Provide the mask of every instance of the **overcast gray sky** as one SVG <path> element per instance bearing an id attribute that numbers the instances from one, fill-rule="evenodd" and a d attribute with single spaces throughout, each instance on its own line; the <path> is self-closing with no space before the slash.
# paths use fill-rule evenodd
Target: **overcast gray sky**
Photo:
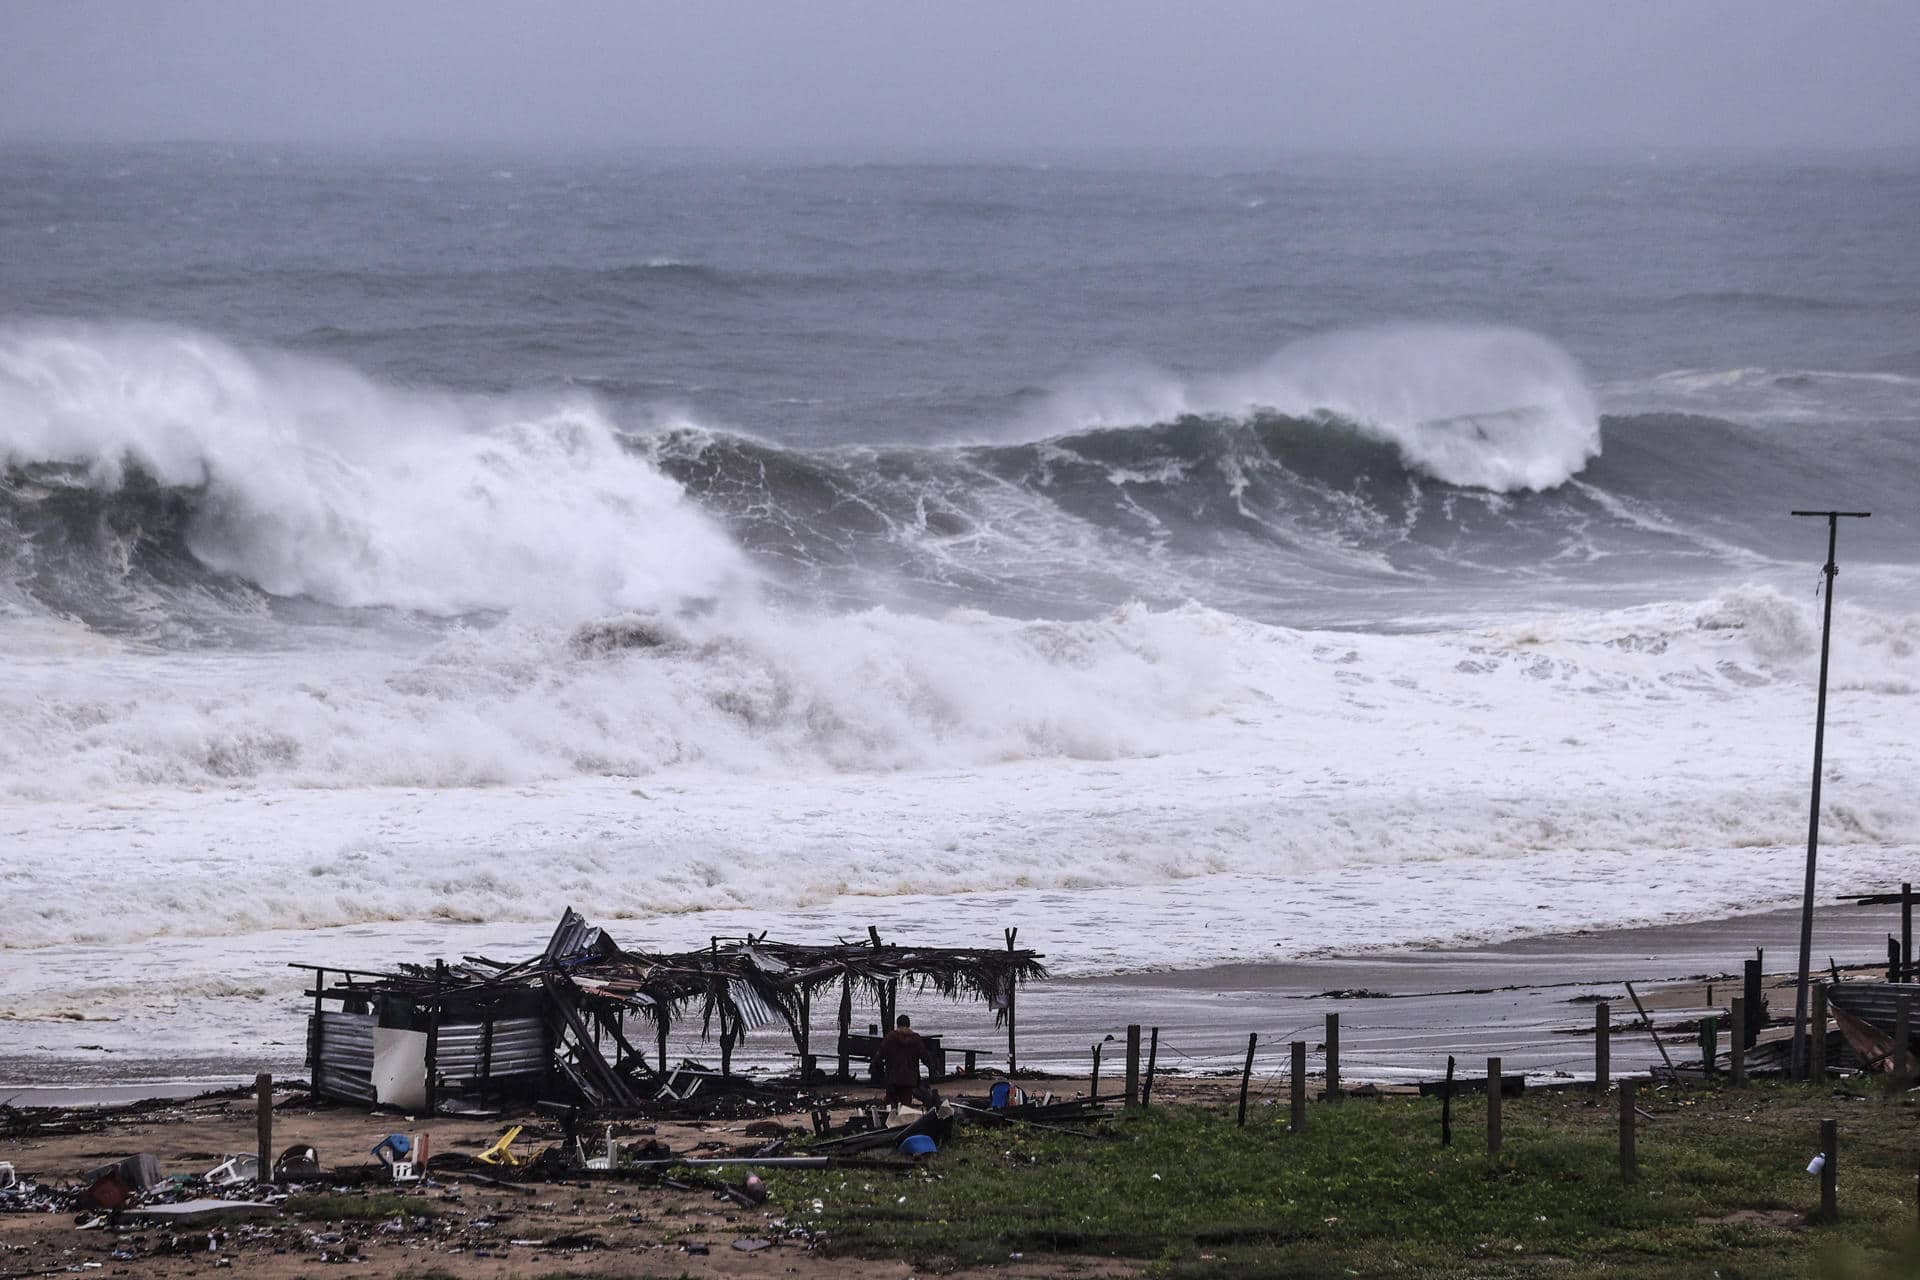
<path id="1" fill-rule="evenodd" d="M 351 0 L 0 0 L 0 134 L 10 138 L 369 140 L 676 145 L 948 147 L 1197 146 L 1298 148 L 1467 146 L 1910 145 L 1920 141 L 1920 0 L 1603 0 L 1279 0 L 917 3 L 907 0 L 658 3 Z"/>

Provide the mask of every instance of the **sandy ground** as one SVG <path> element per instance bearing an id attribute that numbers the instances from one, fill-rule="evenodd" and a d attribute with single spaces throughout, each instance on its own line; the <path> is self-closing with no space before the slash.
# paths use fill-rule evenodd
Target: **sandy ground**
<path id="1" fill-rule="evenodd" d="M 789 1233 L 778 1207 L 744 1208 L 712 1190 L 685 1191 L 603 1179 L 540 1183 L 509 1189 L 475 1183 L 458 1173 L 436 1174 L 429 1184 L 400 1193 L 435 1216 L 402 1222 L 398 1217 L 355 1221 L 304 1220 L 284 1213 L 219 1226 L 80 1228 L 73 1213 L 0 1212 L 0 1277 L 99 1271 L 106 1275 L 199 1276 L 217 1268 L 266 1277 L 306 1276 L 339 1264 L 361 1275 L 400 1276 L 446 1273 L 478 1277 L 528 1277 L 549 1275 L 838 1277 L 848 1274 L 848 1262 L 822 1256 L 802 1233 Z M 191 1100 L 154 1114 L 111 1121 L 104 1131 L 0 1143 L 0 1157 L 44 1183 L 69 1183 L 80 1172 L 137 1152 L 152 1152 L 166 1174 L 203 1173 L 231 1153 L 254 1150 L 256 1122 L 251 1098 Z M 434 1152 L 475 1155 L 498 1136 L 503 1122 L 442 1117 L 414 1122 L 353 1108 L 312 1105 L 302 1092 L 281 1093 L 275 1106 L 275 1150 L 298 1143 L 314 1146 L 327 1170 L 370 1163 L 371 1147 L 388 1132 L 429 1133 Z M 754 1150 L 769 1141 L 771 1124 L 798 1131 L 809 1123 L 804 1113 L 759 1121 L 628 1123 L 614 1130 L 628 1141 L 651 1136 L 680 1154 L 723 1155 Z M 1038 1277 L 1132 1275 L 1137 1262 L 1050 1256 L 961 1274 Z M 916 1272 L 905 1263 L 861 1261 L 862 1276 L 907 1277 Z M 1222 1086 L 1211 1080 L 1170 1088 L 1162 1096 L 1196 1096 Z M 877 1096 L 868 1090 L 849 1090 L 836 1120 Z M 902 1169 L 859 1169 L 848 1176 L 904 1179 Z M 559 1136 L 557 1126 L 526 1120 L 542 1144 Z M 742 1252 L 734 1241 L 771 1240 L 761 1251 Z M 391 1192 L 379 1184 L 352 1195 Z M 307 1190 L 331 1190 L 324 1180 Z"/>
<path id="2" fill-rule="evenodd" d="M 1103 1044 L 1102 1095 L 1118 1090 L 1122 1048 L 1102 1036 L 1124 1032 L 1126 1013 L 1162 1029 L 1156 1102 L 1217 1101 L 1236 1096 L 1248 1029 L 1262 1033 L 1250 1098 L 1285 1105 L 1287 1038 L 1307 1040 L 1312 1074 L 1322 1071 L 1324 1014 L 1341 1013 L 1344 1079 L 1402 1085 L 1439 1075 L 1450 1051 L 1470 1077 L 1493 1052 L 1540 1083 L 1579 1076 L 1591 1061 L 1592 1000 L 1613 1000 L 1616 1027 L 1637 1017 L 1623 987 L 1631 980 L 1656 1024 L 1675 1029 L 1727 1006 L 1741 961 L 1763 947 L 1775 1018 L 1791 1014 L 1794 913 L 1780 912 L 1726 921 L 1520 941 L 1473 951 L 1420 951 L 1047 984 L 1043 1000 L 1022 1000 L 1022 1032 L 1060 1048 L 1066 1036 Z M 708 1189 L 689 1191 L 604 1180 L 551 1183 L 509 1191 L 449 1174 L 403 1194 L 435 1213 L 422 1220 L 313 1221 L 284 1214 L 215 1228 L 81 1229 L 72 1213 L 0 1213 L 0 1278 L 96 1270 L 109 1274 L 179 1276 L 226 1268 L 267 1276 L 307 1275 L 332 1262 L 377 1275 L 841 1276 L 848 1264 L 821 1254 L 773 1208 L 745 1208 Z M 139 1152 L 152 1152 L 167 1174 L 196 1174 L 256 1145 L 253 1103 L 241 1097 L 196 1100 L 141 1115 L 116 1114 L 101 1132 L 0 1141 L 0 1159 L 44 1183 L 67 1184 L 87 1170 Z M 436 1153 L 474 1155 L 499 1135 L 502 1122 L 441 1117 L 425 1122 L 312 1103 L 300 1092 L 284 1092 L 276 1106 L 274 1145 L 312 1144 L 329 1171 L 367 1164 L 373 1144 L 388 1132 L 428 1132 Z M 754 1151 L 774 1136 L 768 1124 L 800 1131 L 809 1121 L 800 1113 L 765 1120 L 626 1124 L 615 1131 L 627 1140 L 651 1136 L 681 1154 L 722 1155 Z M 1884 955 L 1884 934 L 1898 913 L 1826 911 L 1814 955 L 1859 963 Z M 1009 1261 L 977 1274 L 1038 1277 L 1132 1275 L 1138 1264 L 1114 1260 L 1052 1257 Z M 1613 1038 L 1617 1074 L 1649 1067 L 1658 1054 L 1644 1032 L 1621 1030 Z M 1029 1090 L 1073 1098 L 1089 1091 L 1087 1074 L 1029 1082 Z M 1666 1037 L 1677 1060 L 1698 1055 L 1692 1035 L 1676 1031 Z M 873 1098 L 871 1090 L 842 1090 L 837 1120 Z M 904 1263 L 860 1263 L 861 1275 L 913 1275 Z M 550 1142 L 558 1128 L 536 1120 L 529 1131 Z M 749 1239 L 772 1242 L 754 1253 L 734 1248 Z M 896 1170 L 873 1170 L 857 1177 L 902 1177 Z"/>

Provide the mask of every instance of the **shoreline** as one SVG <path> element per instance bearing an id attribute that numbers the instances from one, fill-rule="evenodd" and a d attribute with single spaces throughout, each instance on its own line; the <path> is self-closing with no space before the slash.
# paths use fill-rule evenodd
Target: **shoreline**
<path id="1" fill-rule="evenodd" d="M 1084 1073 L 1102 1037 L 1123 1038 L 1128 1023 L 1161 1028 L 1162 1070 L 1187 1073 L 1238 1069 L 1250 1035 L 1258 1035 L 1256 1074 L 1264 1076 L 1283 1067 L 1291 1039 L 1306 1039 L 1317 1070 L 1327 1013 L 1340 1014 L 1343 1077 L 1351 1081 L 1389 1083 L 1439 1075 L 1449 1053 L 1467 1061 L 1501 1055 L 1507 1069 L 1549 1078 L 1590 1076 L 1593 1002 L 1612 1001 L 1614 1069 L 1641 1072 L 1661 1060 L 1645 1033 L 1620 1029 L 1638 1019 L 1624 988 L 1631 981 L 1655 1016 L 1687 1021 L 1725 1010 L 1732 988 L 1724 983 L 1760 947 L 1775 1018 L 1792 1012 L 1791 972 L 1797 960 L 1797 909 L 1774 911 L 1628 928 L 1543 933 L 1475 947 L 1419 947 L 1283 961 L 1223 964 L 1194 969 L 1056 978 L 1021 992 L 1018 1025 L 1019 1064 L 1068 1076 Z M 250 1081 L 262 1069 L 284 1078 L 305 1075 L 301 1044 L 278 1042 L 255 1050 L 203 1051 L 183 1070 L 182 1059 L 0 1059 L 0 1100 L 22 1105 L 82 1105 L 191 1094 Z M 1824 971 L 1829 956 L 1844 966 L 1882 963 L 1886 933 L 1898 931 L 1898 907 L 1828 904 L 1815 911 L 1814 965 Z M 948 1046 L 979 1049 L 981 1070 L 1004 1069 L 1006 1038 L 983 1007 L 903 995 L 901 1008 L 945 1035 Z M 773 1033 L 735 1054 L 742 1069 L 791 1070 L 787 1038 Z M 716 1050 L 691 1040 L 673 1048 L 699 1058 Z"/>

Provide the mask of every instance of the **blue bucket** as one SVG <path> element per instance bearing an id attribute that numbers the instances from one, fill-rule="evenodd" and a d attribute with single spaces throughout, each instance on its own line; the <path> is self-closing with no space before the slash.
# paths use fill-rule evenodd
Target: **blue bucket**
<path id="1" fill-rule="evenodd" d="M 914 1134 L 903 1139 L 898 1148 L 900 1153 L 908 1155 L 929 1155 L 937 1153 L 937 1145 L 931 1137 L 923 1134 Z"/>

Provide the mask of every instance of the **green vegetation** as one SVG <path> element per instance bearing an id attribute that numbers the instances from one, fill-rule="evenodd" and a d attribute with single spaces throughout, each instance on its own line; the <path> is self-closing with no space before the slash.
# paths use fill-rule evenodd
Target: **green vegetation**
<path id="1" fill-rule="evenodd" d="M 1257 1107 L 1240 1130 L 1228 1109 L 1169 1107 L 1118 1119 L 1098 1141 L 1027 1130 L 963 1130 L 951 1150 L 909 1172 L 780 1170 L 769 1188 L 795 1220 L 826 1229 L 840 1255 L 904 1257 L 932 1271 L 1050 1254 L 1105 1255 L 1144 1260 L 1151 1274 L 1171 1276 L 1697 1277 L 1701 1280 L 1825 1276 L 1838 1280 L 1920 1276 L 1920 1236 L 1915 1233 L 1916 1108 L 1878 1091 L 1764 1085 L 1746 1090 L 1643 1091 L 1638 1182 L 1624 1184 L 1617 1169 L 1617 1103 L 1582 1092 L 1536 1093 L 1505 1101 L 1502 1153 L 1485 1154 L 1483 1098 L 1456 1101 L 1454 1146 L 1440 1148 L 1438 1100 L 1393 1097 L 1314 1107 L 1304 1134 L 1287 1132 L 1285 1108 Z M 1803 1170 L 1817 1149 L 1821 1117 L 1840 1120 L 1839 1223 L 1808 1226 L 1820 1184 Z"/>
<path id="2" fill-rule="evenodd" d="M 376 1194 L 365 1196 L 337 1193 L 307 1193 L 288 1197 L 283 1207 L 289 1213 L 304 1220 L 325 1221 L 380 1220 L 407 1216 L 425 1218 L 439 1216 L 439 1208 L 423 1198 L 395 1193 Z"/>

